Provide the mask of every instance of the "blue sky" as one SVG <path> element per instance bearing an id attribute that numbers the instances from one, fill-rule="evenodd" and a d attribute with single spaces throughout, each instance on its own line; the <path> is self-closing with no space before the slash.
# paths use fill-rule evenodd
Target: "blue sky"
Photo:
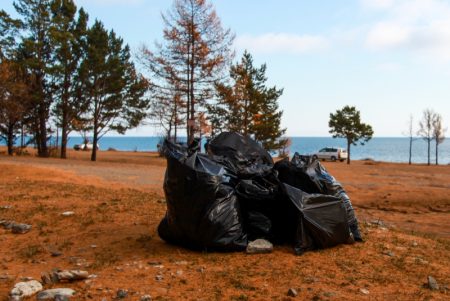
<path id="1" fill-rule="evenodd" d="M 450 121 L 450 1 L 434 0 L 276 0 L 212 0 L 224 26 L 236 33 L 235 46 L 238 60 L 244 49 L 248 49 L 253 56 L 256 64 L 267 63 L 269 83 L 285 90 L 279 105 L 284 112 L 282 123 L 290 136 L 328 136 L 328 125 L 329 113 L 346 105 L 355 105 L 361 112 L 362 120 L 372 125 L 376 136 L 401 136 L 406 129 L 410 113 L 415 117 L 416 125 L 424 108 L 432 108 L 443 116 L 445 127 L 449 127 Z M 145 44 L 152 48 L 155 41 L 161 40 L 162 32 L 161 12 L 167 11 L 173 5 L 171 0 L 76 0 L 77 5 L 85 7 L 93 21 L 96 17 L 103 21 L 108 28 L 113 28 L 136 52 L 140 45 Z M 129 132 L 130 136 L 154 134 L 154 130 L 146 126 Z M 12 12 L 12 1 L 1 0 L 3 9 Z"/>

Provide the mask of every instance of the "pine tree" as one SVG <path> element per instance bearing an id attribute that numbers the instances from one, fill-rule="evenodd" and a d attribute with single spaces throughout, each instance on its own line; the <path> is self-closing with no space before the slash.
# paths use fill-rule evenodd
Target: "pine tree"
<path id="1" fill-rule="evenodd" d="M 92 121 L 93 135 L 93 146 L 91 160 L 96 162 L 97 152 L 97 143 L 106 132 L 113 130 L 123 135 L 128 128 L 137 127 L 145 116 L 149 106 L 148 99 L 144 97 L 148 87 L 148 82 L 140 75 L 136 71 L 130 60 L 130 51 L 128 46 L 123 46 L 123 40 L 112 31 L 108 32 L 100 21 L 96 21 L 87 33 L 86 56 L 81 64 L 80 73 L 81 89 L 85 92 L 88 108 L 85 115 L 86 119 Z"/>
<path id="2" fill-rule="evenodd" d="M 182 114 L 186 121 L 187 134 L 189 143 L 194 138 L 194 134 L 198 131 L 198 122 L 199 114 L 205 107 L 207 100 L 212 97 L 214 83 L 222 78 L 224 69 L 233 55 L 230 49 L 234 37 L 229 30 L 224 30 L 212 5 L 204 0 L 175 0 L 172 9 L 163 15 L 164 29 L 164 42 L 156 45 L 156 52 L 145 49 L 141 52 L 154 78 L 154 90 L 159 96 L 153 98 L 157 101 L 163 99 L 167 100 L 162 105 L 166 104 L 170 109 L 165 110 L 169 115 L 176 112 L 169 107 L 174 108 L 175 94 L 180 96 L 179 102 L 185 110 Z"/>
<path id="3" fill-rule="evenodd" d="M 54 112 L 58 126 L 61 127 L 61 158 L 66 158 L 66 151 L 69 133 L 73 130 L 73 124 L 75 120 L 79 119 L 83 111 L 86 109 L 84 99 L 79 92 L 79 82 L 77 79 L 77 72 L 79 68 L 79 63 L 82 59 L 83 55 L 83 47 L 86 38 L 88 17 L 82 8 L 78 12 L 78 19 L 76 19 L 77 15 L 77 8 L 75 4 L 72 0 L 55 0 L 51 3 L 52 23 L 50 31 L 50 37 L 53 50 L 53 64 L 50 71 L 55 88 L 53 95 L 56 101 L 54 108 Z"/>
<path id="4" fill-rule="evenodd" d="M 253 135 L 256 140 L 260 142 L 268 150 L 276 150 L 280 148 L 284 142 L 279 138 L 284 134 L 286 130 L 281 128 L 281 122 L 282 112 L 278 108 L 278 100 L 284 91 L 275 87 L 267 87 L 266 69 L 265 64 L 258 68 L 253 67 L 253 60 L 250 53 L 245 52 L 240 62 L 232 66 L 230 70 L 231 85 L 221 83 L 216 85 L 218 99 L 215 109 L 219 111 L 209 111 L 210 119 L 222 118 L 219 116 L 224 114 L 226 130 L 238 132 L 244 135 Z"/>
<path id="5" fill-rule="evenodd" d="M 333 134 L 333 138 L 345 138 L 347 141 L 347 152 L 348 150 L 347 164 L 350 164 L 351 160 L 351 145 L 357 145 L 358 141 L 362 146 L 371 139 L 373 135 L 373 131 L 371 126 L 367 124 L 361 122 L 360 113 L 354 106 L 346 106 L 341 110 L 337 110 L 335 114 L 330 113 L 329 128 L 330 126 L 330 133 Z"/>
<path id="6" fill-rule="evenodd" d="M 50 108 L 52 104 L 52 88 L 49 79 L 49 69 L 52 63 L 52 46 L 49 39 L 49 33 L 51 25 L 50 13 L 50 0 L 19 0 L 14 2 L 14 6 L 19 15 L 22 17 L 21 22 L 23 26 L 25 36 L 23 37 L 19 50 L 23 59 L 23 64 L 29 74 L 30 97 L 33 112 L 32 127 L 38 150 L 38 155 L 46 158 L 49 154 L 47 142 L 48 140 L 48 122 L 50 115 Z"/>

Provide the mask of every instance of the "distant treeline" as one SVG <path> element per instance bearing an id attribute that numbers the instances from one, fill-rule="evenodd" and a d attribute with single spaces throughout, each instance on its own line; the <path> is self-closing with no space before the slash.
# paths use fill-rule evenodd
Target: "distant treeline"
<path id="1" fill-rule="evenodd" d="M 146 47 L 141 48 L 137 59 L 149 75 L 145 77 L 137 71 L 130 54 L 129 46 L 112 30 L 107 30 L 100 20 L 89 22 L 88 13 L 82 8 L 77 8 L 73 0 L 16 0 L 13 5 L 20 18 L 14 19 L 6 12 L 0 9 L 0 137 L 6 141 L 9 154 L 13 154 L 15 142 L 18 136 L 31 135 L 39 156 L 48 157 L 53 150 L 49 145 L 49 137 L 55 132 L 61 133 L 60 145 L 56 149 L 60 158 L 66 158 L 68 135 L 74 131 L 93 137 L 93 146 L 106 132 L 113 131 L 123 134 L 128 130 L 146 122 L 162 128 L 167 138 L 176 140 L 180 129 L 185 129 L 189 142 L 196 136 L 208 135 L 213 136 L 225 130 L 230 130 L 254 137 L 269 150 L 279 149 L 286 146 L 287 140 L 280 137 L 286 132 L 280 126 L 282 114 L 278 107 L 278 99 L 284 90 L 266 86 L 266 64 L 254 68 L 252 57 L 247 51 L 238 63 L 232 64 L 234 50 L 230 49 L 234 38 L 230 30 L 223 29 L 220 20 L 211 4 L 202 0 L 175 0 L 171 9 L 162 18 L 164 24 L 163 41 L 154 45 L 153 49 Z M 95 162 L 97 154 L 95 146 L 92 151 L 91 159 Z M 25 139 L 21 139 L 21 147 L 25 146 Z"/>

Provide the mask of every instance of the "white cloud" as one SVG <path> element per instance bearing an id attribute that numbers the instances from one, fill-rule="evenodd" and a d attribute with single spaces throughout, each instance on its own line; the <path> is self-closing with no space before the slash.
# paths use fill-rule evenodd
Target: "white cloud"
<path id="1" fill-rule="evenodd" d="M 369 49 L 376 50 L 390 50 L 395 49 L 408 51 L 415 54 L 438 61 L 450 62 L 450 3 L 445 1 L 435 0 L 360 0 L 363 8 L 376 10 L 377 13 L 382 13 L 381 20 L 370 25 L 365 40 L 365 44 Z"/>
<path id="2" fill-rule="evenodd" d="M 236 47 L 243 50 L 247 49 L 253 52 L 262 53 L 279 53 L 300 54 L 322 50 L 327 48 L 329 44 L 328 40 L 324 36 L 308 35 L 301 35 L 285 33 L 267 33 L 258 36 L 242 35 L 237 37 L 235 43 Z"/>

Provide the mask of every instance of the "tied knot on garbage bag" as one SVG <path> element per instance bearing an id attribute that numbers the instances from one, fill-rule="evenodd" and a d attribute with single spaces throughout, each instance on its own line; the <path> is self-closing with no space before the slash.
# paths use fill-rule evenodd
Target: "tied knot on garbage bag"
<path id="1" fill-rule="evenodd" d="M 265 239 L 277 244 L 291 244 L 296 254 L 319 248 L 326 248 L 355 240 L 362 241 L 357 220 L 350 199 L 340 183 L 335 180 L 317 160 L 295 154 L 291 160 L 285 159 L 274 163 L 270 154 L 251 138 L 232 132 L 223 132 L 207 144 L 207 154 L 200 153 L 199 140 L 188 146 L 174 143 L 166 140 L 162 148 L 167 161 L 167 168 L 164 181 L 164 188 L 167 204 L 167 211 L 158 228 L 159 235 L 166 242 L 197 250 L 232 251 L 244 250 L 250 240 Z"/>

